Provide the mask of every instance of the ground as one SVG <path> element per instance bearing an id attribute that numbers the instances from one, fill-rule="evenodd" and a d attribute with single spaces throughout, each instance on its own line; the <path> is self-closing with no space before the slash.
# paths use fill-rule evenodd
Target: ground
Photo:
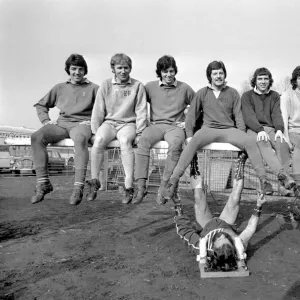
<path id="1" fill-rule="evenodd" d="M 34 186 L 34 177 L 0 178 L 0 232 L 1 236 L 0 247 L 1 262 L 0 283 L 0 299 L 60 299 L 143 300 L 180 299 L 187 300 L 200 299 L 204 300 L 277 299 L 287 300 L 300 299 L 299 228 L 293 229 L 292 225 L 276 215 L 285 209 L 286 199 L 278 198 L 274 199 L 270 198 L 263 211 L 261 222 L 248 250 L 248 266 L 252 274 L 245 278 L 211 279 L 201 279 L 195 256 L 180 239 L 177 235 L 174 227 L 172 206 L 169 202 L 164 206 L 156 205 L 154 194 L 148 196 L 141 205 L 121 205 L 121 195 L 117 192 L 104 192 L 93 202 L 83 201 L 79 206 L 73 207 L 67 203 L 72 187 L 72 177 L 51 177 L 55 189 L 42 203 L 31 205 L 30 200 Z M 249 196 L 243 195 L 238 224 L 245 225 L 255 204 Z M 215 212 L 220 212 L 227 195 L 214 195 L 218 202 L 208 199 Z M 193 202 L 191 196 L 183 196 L 185 212 L 193 218 Z"/>

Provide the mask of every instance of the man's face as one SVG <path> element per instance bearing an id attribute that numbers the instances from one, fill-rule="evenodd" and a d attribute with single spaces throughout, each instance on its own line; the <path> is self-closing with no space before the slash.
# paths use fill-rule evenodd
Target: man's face
<path id="1" fill-rule="evenodd" d="M 297 81 L 297 87 L 300 91 L 300 76 L 298 76 L 297 79 L 296 83 Z"/>
<path id="2" fill-rule="evenodd" d="M 115 75 L 116 79 L 121 83 L 124 83 L 128 81 L 130 76 L 131 69 L 129 65 L 124 63 L 123 64 L 119 64 L 115 65 L 113 69 L 112 70 Z"/>
<path id="3" fill-rule="evenodd" d="M 70 76 L 71 82 L 71 83 L 76 84 L 80 84 L 84 79 L 85 72 L 85 68 L 84 67 L 71 65 L 69 69 Z"/>
<path id="4" fill-rule="evenodd" d="M 222 68 L 217 70 L 212 70 L 211 75 L 211 83 L 213 87 L 220 88 L 225 84 L 225 74 Z"/>
<path id="5" fill-rule="evenodd" d="M 161 72 L 162 82 L 168 85 L 170 85 L 174 83 L 175 79 L 176 72 L 174 68 L 172 67 L 167 68 L 169 69 L 163 70 Z"/>
<path id="6" fill-rule="evenodd" d="M 262 93 L 264 93 L 269 89 L 270 81 L 269 75 L 259 75 L 258 77 L 257 75 L 256 82 L 256 88 Z"/>

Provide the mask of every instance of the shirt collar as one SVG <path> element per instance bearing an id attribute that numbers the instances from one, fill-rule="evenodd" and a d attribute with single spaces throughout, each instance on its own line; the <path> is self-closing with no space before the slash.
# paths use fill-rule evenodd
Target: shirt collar
<path id="1" fill-rule="evenodd" d="M 270 89 L 265 93 L 260 92 L 257 88 L 256 85 L 253 90 L 256 94 L 260 95 L 264 94 L 268 94 L 270 91 Z"/>
<path id="2" fill-rule="evenodd" d="M 162 80 L 159 80 L 159 86 L 172 86 L 177 87 L 178 82 L 177 82 L 176 78 L 175 81 L 170 85 L 165 84 Z"/>
<path id="3" fill-rule="evenodd" d="M 220 90 L 215 89 L 209 82 L 208 87 L 209 88 L 215 91 L 219 91 Z M 221 90 L 220 91 L 221 91 L 227 87 L 227 82 L 224 82 L 224 84 Z"/>
<path id="4" fill-rule="evenodd" d="M 120 85 L 131 84 L 132 80 L 131 82 L 131 77 L 129 77 L 128 81 L 127 81 L 123 83 L 119 82 L 114 76 L 112 79 L 112 84 L 116 84 Z"/>
<path id="5" fill-rule="evenodd" d="M 86 78 L 84 78 L 84 79 L 80 84 L 86 83 L 90 83 L 90 81 Z M 67 82 L 68 83 L 74 84 L 71 82 L 71 79 L 68 79 Z"/>

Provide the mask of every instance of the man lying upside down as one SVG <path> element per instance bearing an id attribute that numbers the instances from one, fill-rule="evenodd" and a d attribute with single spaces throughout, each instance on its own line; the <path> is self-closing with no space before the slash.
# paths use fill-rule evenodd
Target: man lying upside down
<path id="1" fill-rule="evenodd" d="M 239 235 L 234 225 L 238 216 L 241 194 L 243 187 L 244 176 L 243 172 L 245 162 L 247 158 L 246 154 L 242 153 L 239 157 L 233 184 L 233 188 L 228 200 L 221 214 L 218 218 L 213 218 L 212 214 L 208 206 L 204 192 L 202 188 L 195 188 L 194 192 L 195 200 L 195 212 L 196 220 L 203 229 L 199 235 L 192 227 L 189 218 L 183 214 L 181 205 L 176 205 L 175 210 L 176 214 L 175 218 L 177 233 L 181 238 L 187 241 L 188 245 L 199 251 L 197 258 L 200 264 L 200 269 L 202 272 L 206 266 L 209 269 L 221 271 L 229 271 L 241 268 L 247 269 L 246 264 L 246 251 L 249 240 L 255 232 L 258 224 L 261 212 L 262 206 L 266 201 L 263 194 L 258 195 L 257 205 L 253 212 L 246 228 Z"/>

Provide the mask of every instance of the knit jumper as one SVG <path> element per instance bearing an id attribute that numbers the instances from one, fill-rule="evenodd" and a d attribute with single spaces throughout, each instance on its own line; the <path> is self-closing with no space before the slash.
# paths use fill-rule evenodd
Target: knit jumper
<path id="1" fill-rule="evenodd" d="M 258 94 L 253 90 L 245 92 L 242 96 L 242 111 L 245 123 L 248 128 L 257 133 L 264 131 L 263 126 L 271 127 L 284 132 L 284 126 L 280 106 L 280 97 L 278 93 L 272 90 L 266 94 Z"/>
<path id="2" fill-rule="evenodd" d="M 124 84 L 115 83 L 113 79 L 107 79 L 101 84 L 97 94 L 94 107 L 92 112 L 91 123 L 92 131 L 94 134 L 104 121 L 120 123 L 121 124 L 132 123 L 136 123 L 136 133 L 139 134 L 144 130 L 147 124 L 147 106 L 145 89 L 142 83 L 131 77 L 128 82 Z"/>
<path id="3" fill-rule="evenodd" d="M 159 81 L 151 81 L 145 85 L 147 96 L 147 100 L 150 104 L 150 121 L 155 124 L 155 123 L 174 124 L 177 122 L 183 122 L 185 119 L 184 109 L 191 103 L 195 93 L 191 87 L 187 84 L 178 80 L 176 86 L 173 85 L 169 86 L 163 85 L 159 85 Z"/>
<path id="4" fill-rule="evenodd" d="M 217 99 L 213 91 L 210 87 L 205 87 L 199 90 L 196 94 L 190 106 L 186 117 L 185 126 L 187 137 L 193 137 L 196 121 L 203 111 L 203 125 L 210 128 L 221 129 L 226 129 L 236 127 L 241 130 L 245 132 L 245 126 L 242 115 L 241 108 L 241 101 L 238 92 L 234 89 L 226 85 L 221 91 Z"/>
<path id="5" fill-rule="evenodd" d="M 285 133 L 288 137 L 288 132 L 300 133 L 300 92 L 297 88 L 296 90 L 288 89 L 281 97 L 281 101 L 280 105 L 282 113 L 283 121 L 284 121 Z"/>
<path id="6" fill-rule="evenodd" d="M 50 120 L 49 113 L 48 113 L 50 108 L 57 107 L 60 111 L 58 122 L 75 122 L 90 121 L 93 107 L 95 100 L 97 91 L 99 86 L 87 80 L 81 84 L 73 84 L 69 81 L 62 83 L 60 83 L 53 87 L 47 95 L 42 98 L 39 102 L 34 105 L 36 108 L 39 119 L 43 123 Z"/>

